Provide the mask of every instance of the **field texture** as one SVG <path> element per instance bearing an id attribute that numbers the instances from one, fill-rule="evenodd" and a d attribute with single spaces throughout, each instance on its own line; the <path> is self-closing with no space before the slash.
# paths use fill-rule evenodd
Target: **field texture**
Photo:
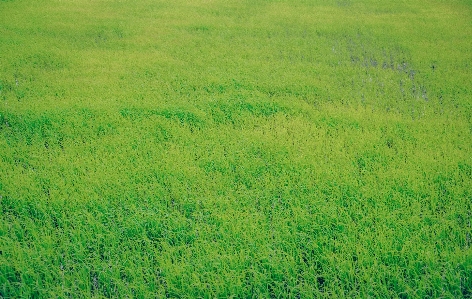
<path id="1" fill-rule="evenodd" d="M 472 1 L 413 0 L 405 1 L 345 0 L 0 0 L 0 298 L 472 298 Z"/>

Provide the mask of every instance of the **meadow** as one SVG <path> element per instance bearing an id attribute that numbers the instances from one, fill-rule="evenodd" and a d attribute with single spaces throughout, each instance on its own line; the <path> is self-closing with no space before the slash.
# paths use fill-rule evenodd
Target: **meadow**
<path id="1" fill-rule="evenodd" d="M 472 298 L 472 2 L 465 0 L 391 1 L 361 0 L 0 0 L 0 298 Z"/>

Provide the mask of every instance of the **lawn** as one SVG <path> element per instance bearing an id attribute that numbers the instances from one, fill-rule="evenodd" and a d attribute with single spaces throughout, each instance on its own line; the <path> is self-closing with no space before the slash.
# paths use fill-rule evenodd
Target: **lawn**
<path id="1" fill-rule="evenodd" d="M 467 0 L 440 1 L 309 0 L 0 0 L 0 298 L 472 298 L 472 3 Z"/>

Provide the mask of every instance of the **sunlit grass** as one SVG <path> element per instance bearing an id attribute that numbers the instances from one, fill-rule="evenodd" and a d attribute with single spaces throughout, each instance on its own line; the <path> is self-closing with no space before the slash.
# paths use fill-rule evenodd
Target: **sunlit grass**
<path id="1" fill-rule="evenodd" d="M 471 5 L 466 1 L 415 1 L 388 3 L 373 1 L 94 1 L 12 0 L 0 3 L 0 298 L 106 298 L 110 297 L 207 298 L 356 298 L 469 298 L 472 293 L 472 170 L 471 23 Z"/>

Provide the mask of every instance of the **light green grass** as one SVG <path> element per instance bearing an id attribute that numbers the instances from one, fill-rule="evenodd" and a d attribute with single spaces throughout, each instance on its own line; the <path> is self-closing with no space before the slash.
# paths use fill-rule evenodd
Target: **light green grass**
<path id="1" fill-rule="evenodd" d="M 301 1 L 247 1 L 17 0 L 0 1 L 0 298 L 429 298 L 472 298 L 472 51 L 472 7 L 469 1 Z"/>

